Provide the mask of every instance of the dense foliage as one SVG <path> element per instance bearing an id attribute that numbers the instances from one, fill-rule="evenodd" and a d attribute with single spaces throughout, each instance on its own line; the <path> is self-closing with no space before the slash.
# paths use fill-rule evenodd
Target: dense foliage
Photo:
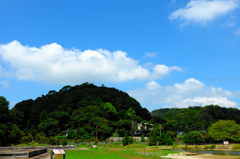
<path id="1" fill-rule="evenodd" d="M 236 124 L 237 123 L 233 120 L 221 120 L 211 125 L 209 129 L 208 133 L 211 138 L 216 141 L 228 141 L 239 142 L 240 140 L 240 125 Z"/>
<path id="2" fill-rule="evenodd" d="M 193 131 L 191 132 L 186 134 L 183 138 L 183 142 L 186 144 L 203 144 L 204 142 L 204 140 L 201 134 L 201 132 L 197 131 Z"/>
<path id="3" fill-rule="evenodd" d="M 9 107 L 9 103 L 4 96 L 0 96 L 0 145 L 2 145 L 6 144 L 10 142 L 13 142 L 20 139 L 21 133 L 17 125 L 13 123 L 13 118 L 11 117 L 11 113 L 8 109 Z"/>
<path id="4" fill-rule="evenodd" d="M 4 97 L 0 97 L 0 108 L 1 112 L 0 116 L 1 128 L 0 134 L 7 134 L 10 131 L 19 131 L 19 129 L 23 131 L 24 137 L 21 141 L 29 141 L 37 135 L 49 137 L 58 135 L 63 131 L 69 129 L 77 129 L 77 133 L 70 132 L 69 138 L 90 139 L 95 138 L 96 134 L 96 124 L 98 129 L 98 139 L 104 140 L 117 130 L 122 137 L 126 131 L 133 132 L 137 123 L 146 120 L 151 120 L 152 118 L 150 113 L 146 108 L 142 108 L 138 101 L 128 95 L 128 94 L 114 88 L 108 88 L 103 85 L 99 87 L 89 83 L 84 83 L 81 85 L 77 85 L 73 87 L 69 86 L 65 86 L 58 92 L 51 90 L 45 95 L 43 95 L 34 100 L 30 99 L 17 103 L 12 110 L 8 110 L 8 103 Z M 1 139 L 2 144 L 4 144 L 6 139 Z M 13 132 L 11 138 L 14 139 L 14 135 Z M 11 122 L 16 124 L 7 124 Z M 30 132 L 31 136 L 27 136 Z M 7 135 L 0 135 L 3 136 Z"/>
<path id="5" fill-rule="evenodd" d="M 235 120 L 237 124 L 240 124 L 240 110 L 236 108 L 229 108 L 221 107 L 217 105 L 207 105 L 209 106 L 202 107 L 198 106 L 185 108 L 179 109 L 181 108 L 171 108 L 173 109 L 166 108 L 152 111 L 153 119 L 155 122 L 159 121 L 163 121 L 159 123 L 163 123 L 164 129 L 169 130 L 176 132 L 178 131 L 178 132 L 182 131 L 187 133 L 188 132 L 196 130 L 198 131 L 205 130 L 212 124 L 220 120 Z"/>

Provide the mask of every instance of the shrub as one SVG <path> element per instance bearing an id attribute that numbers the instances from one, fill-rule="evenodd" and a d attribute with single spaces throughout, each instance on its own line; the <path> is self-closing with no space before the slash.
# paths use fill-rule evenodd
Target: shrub
<path id="1" fill-rule="evenodd" d="M 129 144 L 129 139 L 128 134 L 129 133 L 125 132 L 125 136 L 122 140 L 123 146 L 125 146 Z"/>
<path id="2" fill-rule="evenodd" d="M 168 131 L 167 132 L 162 134 L 160 137 L 159 141 L 159 145 L 173 145 L 173 138 L 172 140 L 171 136 Z"/>
<path id="3" fill-rule="evenodd" d="M 183 137 L 183 142 L 186 144 L 200 144 L 204 142 L 203 138 L 202 137 L 200 132 L 198 131 L 193 131 L 187 134 Z"/>
<path id="4" fill-rule="evenodd" d="M 157 141 L 158 139 L 154 131 L 152 135 L 152 136 L 149 137 L 149 146 L 157 145 Z"/>
<path id="5" fill-rule="evenodd" d="M 214 143 L 213 145 L 210 146 L 211 149 L 214 149 L 216 147 Z"/>
<path id="6" fill-rule="evenodd" d="M 76 139 L 78 140 L 74 140 L 74 143 L 79 143 L 80 141 L 80 139 Z"/>
<path id="7" fill-rule="evenodd" d="M 240 144 L 235 144 L 233 147 L 233 149 L 240 149 Z"/>
<path id="8" fill-rule="evenodd" d="M 132 135 L 129 139 L 129 144 L 133 144 L 134 142 L 133 137 Z"/>
<path id="9" fill-rule="evenodd" d="M 141 135 L 141 142 L 144 142 L 144 135 Z"/>
<path id="10" fill-rule="evenodd" d="M 67 139 L 65 138 L 61 140 L 62 145 L 65 146 L 67 145 Z"/>

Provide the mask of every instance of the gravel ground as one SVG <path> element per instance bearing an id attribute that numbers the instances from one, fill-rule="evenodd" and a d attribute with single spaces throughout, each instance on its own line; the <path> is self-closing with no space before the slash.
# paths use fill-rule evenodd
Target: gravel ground
<path id="1" fill-rule="evenodd" d="M 205 154 L 201 154 L 187 153 L 183 152 L 179 154 L 169 154 L 166 156 L 160 156 L 163 158 L 168 159 L 166 158 L 179 159 L 240 159 L 240 156 L 236 156 L 226 155 L 223 156 L 219 155 Z"/>

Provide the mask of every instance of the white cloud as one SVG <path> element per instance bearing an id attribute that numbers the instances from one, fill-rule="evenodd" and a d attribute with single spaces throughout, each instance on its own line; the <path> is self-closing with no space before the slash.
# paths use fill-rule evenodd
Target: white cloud
<path id="1" fill-rule="evenodd" d="M 153 81 L 152 81 L 146 84 L 147 91 L 148 90 L 155 90 L 161 88 L 161 87 L 157 82 Z"/>
<path id="2" fill-rule="evenodd" d="M 238 29 L 233 33 L 237 36 L 240 36 L 240 29 Z"/>
<path id="3" fill-rule="evenodd" d="M 151 57 L 155 57 L 157 53 L 149 52 L 144 53 L 147 55 L 145 56 Z"/>
<path id="4" fill-rule="evenodd" d="M 3 80 L 5 81 L 0 81 L 0 85 L 3 85 L 4 88 L 9 88 L 8 83 L 10 82 Z"/>
<path id="5" fill-rule="evenodd" d="M 0 76 L 4 74 L 10 74 L 15 76 L 21 80 L 28 80 L 43 81 L 51 83 L 74 84 L 78 84 L 82 82 L 107 81 L 111 81 L 116 82 L 130 80 L 149 80 L 158 79 L 168 75 L 173 71 L 183 71 L 180 67 L 175 66 L 155 65 L 152 72 L 138 64 L 138 61 L 128 57 L 126 52 L 120 51 L 110 52 L 107 50 L 97 49 L 99 50 L 89 50 L 81 51 L 77 49 L 73 49 L 69 50 L 63 49 L 61 45 L 54 43 L 43 46 L 39 48 L 26 46 L 21 45 L 18 41 L 14 41 L 7 44 L 0 45 L 0 54 L 2 57 L 3 61 L 10 63 L 11 69 L 7 71 L 0 67 Z"/>
<path id="6" fill-rule="evenodd" d="M 214 105 L 218 105 L 228 107 L 236 107 L 238 106 L 236 102 L 231 101 L 226 98 L 228 97 L 198 97 L 191 99 L 187 99 L 183 101 L 182 102 L 181 104 L 186 106 L 189 105 L 187 106 L 199 105 L 199 103 L 205 105 L 209 105 L 213 104 Z"/>
<path id="7" fill-rule="evenodd" d="M 237 103 L 228 99 L 229 98 L 240 97 L 240 92 L 231 92 L 223 89 L 219 87 L 218 88 L 212 87 L 208 87 L 200 81 L 192 78 L 186 80 L 182 83 L 176 83 L 171 86 L 160 86 L 157 82 L 153 81 L 146 84 L 146 88 L 141 88 L 133 90 L 128 91 L 128 95 L 132 96 L 141 102 L 141 104 L 151 110 L 154 108 L 150 105 L 156 105 L 166 107 L 186 107 L 200 105 L 204 105 L 217 104 L 221 106 L 228 107 L 237 107 L 238 105 Z"/>
<path id="8" fill-rule="evenodd" d="M 161 77 L 169 75 L 169 73 L 175 70 L 181 72 L 183 71 L 183 69 L 179 67 L 175 66 L 167 67 L 169 66 L 163 65 L 158 65 L 160 64 L 156 65 L 153 67 L 154 72 L 153 74 L 153 78 L 154 76 L 156 80 L 157 77 Z"/>
<path id="9" fill-rule="evenodd" d="M 192 0 L 187 4 L 186 8 L 182 8 L 175 11 L 170 14 L 169 19 L 173 20 L 176 19 L 182 19 L 188 21 L 188 22 L 191 21 L 198 23 L 205 24 L 217 18 L 226 14 L 235 9 L 239 6 L 239 0 Z M 185 23 L 185 25 L 189 24 L 190 23 Z"/>

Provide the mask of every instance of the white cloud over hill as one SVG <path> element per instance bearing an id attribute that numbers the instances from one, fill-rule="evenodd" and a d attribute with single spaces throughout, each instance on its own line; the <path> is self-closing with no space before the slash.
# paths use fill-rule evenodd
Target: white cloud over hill
<path id="1" fill-rule="evenodd" d="M 239 105 L 227 98 L 240 97 L 240 92 L 231 92 L 223 89 L 219 87 L 217 88 L 212 87 L 208 87 L 201 82 L 193 78 L 189 78 L 182 83 L 176 83 L 172 86 L 162 86 L 155 81 L 152 81 L 146 84 L 145 88 L 141 88 L 133 90 L 128 91 L 129 95 L 132 96 L 142 103 L 142 105 L 149 106 L 159 104 L 163 105 L 163 107 L 181 107 L 181 108 L 185 107 L 201 105 L 203 106 L 213 104 L 217 104 L 221 106 L 228 107 L 236 107 Z"/>
<path id="2" fill-rule="evenodd" d="M 45 45 L 39 48 L 20 45 L 22 44 L 15 40 L 7 44 L 0 44 L 0 55 L 3 61 L 10 64 L 10 68 L 7 69 L 0 65 L 0 77 L 8 75 L 14 76 L 21 80 L 29 80 L 42 81 L 50 83 L 71 84 L 75 84 L 88 81 L 90 82 L 99 81 L 108 81 L 117 82 L 129 80 L 152 80 L 161 78 L 168 75 L 173 71 L 183 71 L 183 69 L 179 67 L 162 65 L 158 64 L 154 66 L 152 72 L 138 64 L 138 61 L 127 56 L 127 53 L 120 50 L 113 52 L 101 49 L 95 50 L 89 50 L 81 51 L 77 49 L 73 49 L 69 50 L 65 49 L 60 45 L 56 43 Z"/>

